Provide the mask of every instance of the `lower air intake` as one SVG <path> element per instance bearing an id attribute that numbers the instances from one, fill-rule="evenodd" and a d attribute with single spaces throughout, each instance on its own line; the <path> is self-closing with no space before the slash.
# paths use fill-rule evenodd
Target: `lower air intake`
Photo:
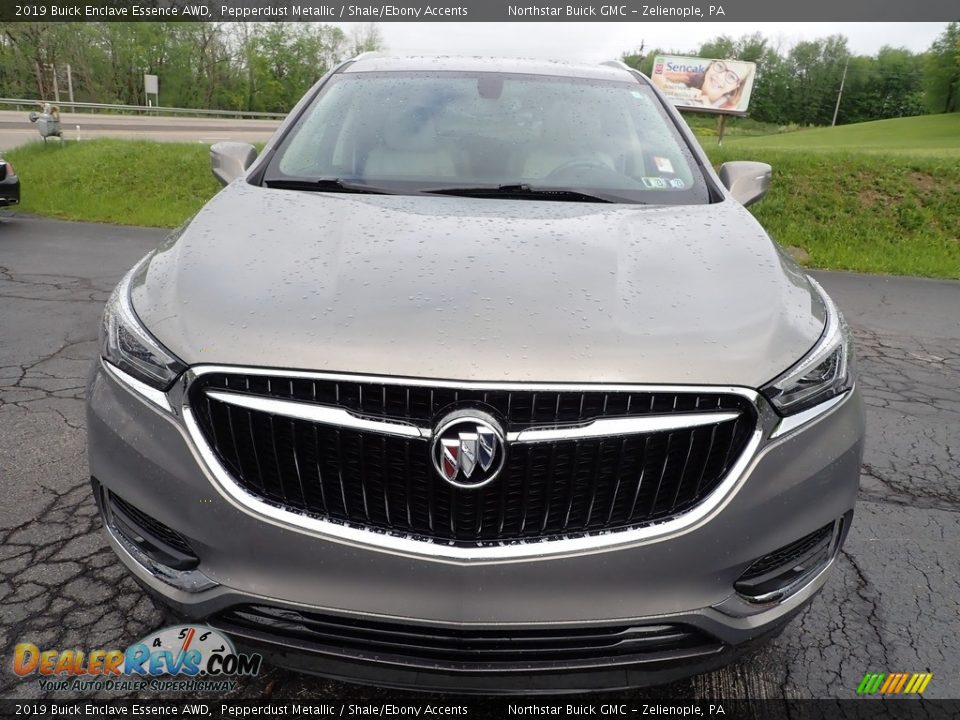
<path id="1" fill-rule="evenodd" d="M 271 641 L 323 654 L 388 662 L 392 659 L 407 665 L 482 670 L 532 669 L 558 663 L 608 664 L 618 658 L 636 661 L 666 662 L 716 653 L 723 647 L 719 641 L 692 627 L 676 624 L 563 627 L 540 629 L 468 629 L 418 625 L 350 618 L 261 605 L 245 605 L 231 608 L 214 617 L 210 624 L 227 632 L 254 640 Z"/>

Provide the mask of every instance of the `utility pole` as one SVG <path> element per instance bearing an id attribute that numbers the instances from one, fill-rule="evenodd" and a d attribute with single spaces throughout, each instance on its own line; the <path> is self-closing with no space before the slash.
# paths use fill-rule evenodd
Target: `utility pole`
<path id="1" fill-rule="evenodd" d="M 849 56 L 845 63 L 840 86 L 836 103 L 831 125 L 835 127 L 843 90 L 849 62 Z"/>
<path id="2" fill-rule="evenodd" d="M 74 102 L 74 94 L 72 80 L 72 68 L 70 64 L 67 64 L 67 73 L 68 91 L 70 104 Z"/>
<path id="3" fill-rule="evenodd" d="M 54 96 L 55 102 L 59 103 L 60 101 L 56 65 L 51 65 L 53 80 L 53 86 Z"/>

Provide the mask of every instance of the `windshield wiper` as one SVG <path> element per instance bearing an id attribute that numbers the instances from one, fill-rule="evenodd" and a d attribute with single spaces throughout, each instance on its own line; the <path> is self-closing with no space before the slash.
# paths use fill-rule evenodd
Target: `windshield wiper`
<path id="1" fill-rule="evenodd" d="M 335 192 L 373 194 L 395 194 L 394 192 L 386 189 L 336 178 L 318 178 L 316 179 L 270 179 L 263 181 L 267 187 L 277 189 L 300 190 L 322 192 Z"/>
<path id="2" fill-rule="evenodd" d="M 602 203 L 631 202 L 624 198 L 588 193 L 576 190 L 560 188 L 536 188 L 524 183 L 509 183 L 496 186 L 464 187 L 457 186 L 422 190 L 423 193 L 455 196 L 512 198 L 580 202 L 597 202 Z"/>

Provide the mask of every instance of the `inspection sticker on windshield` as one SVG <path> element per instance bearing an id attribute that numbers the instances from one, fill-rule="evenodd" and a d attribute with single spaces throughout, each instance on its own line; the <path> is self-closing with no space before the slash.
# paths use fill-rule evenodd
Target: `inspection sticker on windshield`
<path id="1" fill-rule="evenodd" d="M 663 178 L 657 177 L 642 176 L 641 180 L 644 186 L 649 189 L 665 189 L 669 187 L 668 181 Z"/>
<path id="2" fill-rule="evenodd" d="M 671 162 L 668 158 L 658 157 L 654 157 L 654 161 L 657 168 L 660 172 L 674 174 L 674 169 Z"/>

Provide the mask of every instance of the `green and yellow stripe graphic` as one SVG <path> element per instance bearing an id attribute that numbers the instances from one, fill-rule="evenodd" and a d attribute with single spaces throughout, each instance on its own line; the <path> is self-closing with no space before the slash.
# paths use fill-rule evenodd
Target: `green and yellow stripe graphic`
<path id="1" fill-rule="evenodd" d="M 864 677 L 857 689 L 857 694 L 922 694 L 933 677 L 932 673 L 867 673 Z"/>

